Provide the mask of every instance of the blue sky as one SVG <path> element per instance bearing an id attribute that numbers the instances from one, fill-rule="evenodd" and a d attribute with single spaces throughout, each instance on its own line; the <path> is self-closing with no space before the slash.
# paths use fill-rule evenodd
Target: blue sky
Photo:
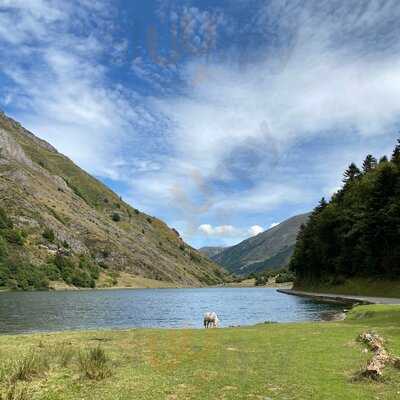
<path id="1" fill-rule="evenodd" d="M 329 197 L 340 185 L 343 170 L 352 161 L 360 163 L 366 154 L 382 155 L 390 153 L 398 134 L 400 111 L 400 3 L 396 0 L 228 0 L 224 1 L 124 0 L 0 0 L 0 107 L 39 136 L 49 141 L 78 164 L 110 186 L 132 205 L 163 220 L 180 231 L 186 241 L 197 247 L 205 245 L 231 245 L 293 215 L 311 210 L 322 196 Z"/>

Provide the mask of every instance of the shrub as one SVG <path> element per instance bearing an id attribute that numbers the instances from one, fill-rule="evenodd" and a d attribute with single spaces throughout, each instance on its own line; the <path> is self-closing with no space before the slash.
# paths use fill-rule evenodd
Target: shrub
<path id="1" fill-rule="evenodd" d="M 43 354 L 31 352 L 21 359 L 14 362 L 11 369 L 11 374 L 9 378 L 10 383 L 15 383 L 18 381 L 29 381 L 34 377 L 42 374 L 49 369 L 49 365 L 48 360 Z"/>
<path id="2" fill-rule="evenodd" d="M 41 264 L 40 268 L 49 280 L 54 281 L 61 279 L 61 275 L 59 270 L 57 266 L 55 264 L 51 263 L 47 263 L 42 265 Z"/>
<path id="3" fill-rule="evenodd" d="M 4 259 L 8 254 L 8 250 L 6 240 L 2 237 L 0 235 L 0 261 Z"/>
<path id="4" fill-rule="evenodd" d="M 110 250 L 106 249 L 105 249 L 101 251 L 101 253 L 104 258 L 108 258 L 109 257 L 111 253 Z"/>
<path id="5" fill-rule="evenodd" d="M 121 217 L 119 213 L 113 213 L 112 216 L 112 220 L 115 222 L 119 222 L 121 219 Z"/>
<path id="6" fill-rule="evenodd" d="M 95 280 L 99 278 L 100 270 L 99 266 L 98 266 L 88 257 L 83 255 L 80 257 L 79 268 L 87 272 L 93 280 Z M 89 286 L 92 287 L 94 286 Z"/>
<path id="7" fill-rule="evenodd" d="M 23 231 L 18 229 L 8 229 L 4 231 L 4 236 L 9 243 L 16 244 L 20 246 L 23 246 L 25 240 L 25 236 Z"/>
<path id="8" fill-rule="evenodd" d="M 95 286 L 95 281 L 86 271 L 78 270 L 76 271 L 75 271 L 71 277 L 71 283 L 75 286 L 79 287 L 94 288 Z"/>
<path id="9" fill-rule="evenodd" d="M 258 275 L 256 278 L 255 285 L 258 286 L 262 286 L 266 284 L 268 279 L 267 278 L 266 276 L 262 275 Z"/>
<path id="10" fill-rule="evenodd" d="M 13 228 L 13 224 L 12 220 L 8 217 L 4 209 L 2 208 L 0 208 L 0 229 Z"/>
<path id="11" fill-rule="evenodd" d="M 54 231 L 50 228 L 46 228 L 42 234 L 43 238 L 44 238 L 50 242 L 53 243 L 55 240 L 55 236 Z"/>
<path id="12" fill-rule="evenodd" d="M 100 268 L 95 264 L 86 256 L 81 256 L 79 260 L 79 264 L 75 263 L 72 258 L 57 254 L 51 262 L 42 267 L 46 271 L 46 275 L 51 279 L 55 278 L 57 279 L 62 278 L 67 284 L 71 284 L 78 287 L 95 288 L 95 280 L 99 278 Z"/>
<path id="13" fill-rule="evenodd" d="M 0 286 L 5 286 L 19 290 L 26 290 L 37 289 L 42 290 L 48 288 L 49 282 L 46 275 L 40 267 L 36 267 L 24 261 L 19 261 L 14 264 L 8 262 L 8 260 L 0 265 Z"/>
<path id="14" fill-rule="evenodd" d="M 9 386 L 5 391 L 4 397 L 0 397 L 1 399 L 8 400 L 31 400 L 32 397 L 28 390 L 28 386 L 15 383 L 10 385 Z"/>
<path id="15" fill-rule="evenodd" d="M 279 273 L 279 274 L 276 278 L 276 283 L 281 283 L 292 282 L 295 280 L 295 276 L 292 272 L 288 271 L 286 271 Z"/>
<path id="16" fill-rule="evenodd" d="M 75 353 L 73 348 L 69 345 L 65 343 L 62 344 L 56 348 L 56 356 L 61 367 L 67 367 L 72 361 L 74 357 Z"/>
<path id="17" fill-rule="evenodd" d="M 66 283 L 71 284 L 72 284 L 72 277 L 76 268 L 72 260 L 67 257 L 60 255 L 62 254 L 57 254 L 54 258 L 53 262 L 56 266 L 60 272 L 62 278 Z"/>
<path id="18" fill-rule="evenodd" d="M 109 367 L 109 360 L 104 350 L 100 346 L 88 350 L 84 352 L 79 354 L 79 366 L 82 376 L 89 379 L 96 380 L 100 380 L 110 376 L 111 374 L 111 370 Z"/>

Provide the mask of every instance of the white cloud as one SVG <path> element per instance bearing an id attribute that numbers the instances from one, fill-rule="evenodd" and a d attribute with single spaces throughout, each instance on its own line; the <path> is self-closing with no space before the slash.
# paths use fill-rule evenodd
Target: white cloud
<path id="1" fill-rule="evenodd" d="M 90 172 L 129 184 L 132 203 L 154 214 L 186 222 L 186 234 L 249 236 L 252 228 L 237 228 L 236 216 L 271 212 L 282 206 L 305 204 L 331 191 L 340 181 L 340 169 L 359 152 L 360 147 L 332 146 L 328 153 L 314 155 L 312 150 L 301 150 L 302 158 L 294 157 L 298 146 L 319 140 L 353 136 L 356 142 L 384 134 L 395 127 L 400 113 L 400 49 L 398 21 L 400 17 L 400 4 L 394 0 L 319 0 L 267 1 L 238 32 L 256 33 L 251 38 L 257 38 L 257 51 L 230 47 L 231 43 L 218 43 L 220 29 L 226 27 L 228 17 L 218 10 L 190 7 L 179 3 L 177 9 L 164 11 L 164 16 L 174 23 L 178 33 L 189 44 L 190 62 L 176 66 L 171 61 L 161 66 L 140 56 L 135 58 L 131 66 L 132 73 L 154 88 L 153 97 L 143 97 L 130 88 L 120 86 L 109 80 L 107 59 L 119 61 L 127 52 L 127 43 L 123 38 L 113 39 L 112 3 L 107 1 L 17 0 L 0 0 L 0 70 L 15 83 L 13 88 L 3 88 L 2 103 L 20 107 L 21 122 L 52 143 Z M 204 50 L 216 48 L 223 53 L 200 56 Z M 29 69 L 25 68 L 27 60 L 36 60 Z M 172 87 L 178 77 L 179 89 Z M 201 224 L 204 220 L 211 221 L 213 225 Z"/>
<path id="2" fill-rule="evenodd" d="M 333 146 L 321 162 L 319 170 L 313 170 L 313 155 L 296 165 L 288 165 L 296 146 L 325 138 L 334 142 L 349 137 L 357 137 L 363 140 L 384 135 L 395 130 L 400 114 L 400 56 L 388 24 L 400 15 L 400 4 L 388 0 L 385 7 L 378 7 L 379 1 L 324 1 L 294 1 L 289 8 L 287 2 L 271 1 L 266 3 L 265 12 L 259 14 L 258 27 L 262 43 L 261 27 L 268 31 L 274 27 L 288 41 L 270 52 L 270 48 L 259 49 L 257 61 L 239 64 L 231 57 L 211 58 L 209 62 L 196 58 L 187 65 L 181 76 L 186 82 L 185 90 L 178 95 L 154 100 L 153 106 L 170 120 L 171 145 L 174 150 L 174 161 L 163 169 L 171 181 L 179 182 L 186 198 L 195 199 L 199 192 L 190 183 L 190 170 L 200 171 L 206 182 L 217 180 L 240 187 L 236 191 L 212 195 L 207 212 L 222 213 L 265 212 L 284 205 L 305 203 L 325 194 L 319 185 L 324 181 L 335 187 L 340 181 L 340 169 L 324 167 L 347 151 L 344 147 Z M 176 172 L 176 163 L 187 167 L 179 170 L 179 179 Z M 355 154 L 347 156 L 346 163 L 351 161 Z M 361 37 L 353 33 L 361 31 Z M 246 179 L 250 185 L 242 185 Z M 198 80 L 199 71 L 203 78 Z"/>
<path id="3" fill-rule="evenodd" d="M 264 231 L 262 227 L 258 225 L 254 225 L 247 229 L 238 228 L 231 225 L 212 226 L 211 224 L 202 224 L 198 227 L 198 231 L 206 236 L 222 238 L 236 238 L 240 240 L 239 238 L 243 239 L 251 236 L 255 236 Z"/>
<path id="4" fill-rule="evenodd" d="M 279 223 L 277 222 L 273 222 L 275 223 L 271 223 L 269 227 L 269 229 L 271 229 L 279 225 Z"/>
<path id="5" fill-rule="evenodd" d="M 251 236 L 255 236 L 263 232 L 264 230 L 261 226 L 257 225 L 252 226 L 249 230 L 249 232 Z"/>
<path id="6" fill-rule="evenodd" d="M 106 54 L 119 62 L 127 48 L 127 40 L 112 41 L 112 25 L 108 19 L 113 7 L 105 1 L 95 2 L 72 2 L 35 0 L 0 0 L 0 46 L 3 56 L 0 62 L 0 71 L 13 81 L 15 87 L 3 97 L 18 110 L 16 116 L 27 127 L 50 142 L 84 168 L 95 174 L 119 179 L 121 169 L 141 171 L 148 168 L 154 171 L 158 168 L 155 162 L 150 162 L 136 153 L 129 156 L 121 155 L 122 144 L 128 147 L 138 139 L 139 131 L 145 133 L 147 127 L 153 127 L 158 121 L 147 110 L 143 100 L 132 90 L 128 90 L 109 81 L 107 77 L 108 65 L 100 60 Z M 35 63 L 26 68 L 26 59 L 35 59 Z M 93 21 L 97 27 L 93 30 Z M 121 164 L 121 157 L 125 158 Z"/>
<path id="7" fill-rule="evenodd" d="M 213 226 L 209 224 L 203 224 L 199 226 L 199 231 L 209 236 L 216 236 L 227 237 L 238 236 L 239 232 L 241 231 L 231 225 Z"/>

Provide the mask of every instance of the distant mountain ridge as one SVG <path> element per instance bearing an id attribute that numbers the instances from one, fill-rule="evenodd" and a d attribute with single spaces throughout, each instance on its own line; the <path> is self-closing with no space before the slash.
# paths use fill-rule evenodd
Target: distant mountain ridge
<path id="1" fill-rule="evenodd" d="M 219 254 L 226 249 L 226 247 L 218 246 L 207 246 L 199 249 L 199 252 L 210 258 L 214 257 Z"/>
<path id="2" fill-rule="evenodd" d="M 182 240 L 178 232 L 168 227 L 165 223 L 130 206 L 102 183 L 81 169 L 52 146 L 25 129 L 17 122 L 0 112 L 0 285 L 26 289 L 39 283 L 45 286 L 46 280 L 60 280 L 72 285 L 94 285 L 94 281 L 106 286 L 116 285 L 121 274 L 145 278 L 177 285 L 193 286 L 221 283 L 225 275 L 222 269 Z M 38 278 L 33 283 L 32 274 Z"/>
<path id="3" fill-rule="evenodd" d="M 247 239 L 236 245 L 225 249 L 221 252 L 211 257 L 211 259 L 221 265 L 228 271 L 242 276 L 268 269 L 286 267 L 293 253 L 298 233 L 301 225 L 306 223 L 311 213 L 306 213 L 289 218 L 276 226 L 251 238 Z"/>

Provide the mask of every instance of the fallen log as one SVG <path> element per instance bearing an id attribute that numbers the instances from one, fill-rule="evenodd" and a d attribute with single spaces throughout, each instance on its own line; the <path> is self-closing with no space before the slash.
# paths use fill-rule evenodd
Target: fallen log
<path id="1" fill-rule="evenodd" d="M 374 379 L 378 379 L 383 375 L 383 370 L 387 364 L 391 364 L 398 368 L 400 367 L 400 358 L 390 355 L 388 351 L 384 348 L 384 339 L 378 335 L 374 333 L 370 332 L 365 332 L 360 335 L 360 340 L 367 345 L 370 350 L 374 353 L 372 359 L 368 362 L 366 367 L 364 371 L 362 372 L 362 376 L 368 377 Z"/>

